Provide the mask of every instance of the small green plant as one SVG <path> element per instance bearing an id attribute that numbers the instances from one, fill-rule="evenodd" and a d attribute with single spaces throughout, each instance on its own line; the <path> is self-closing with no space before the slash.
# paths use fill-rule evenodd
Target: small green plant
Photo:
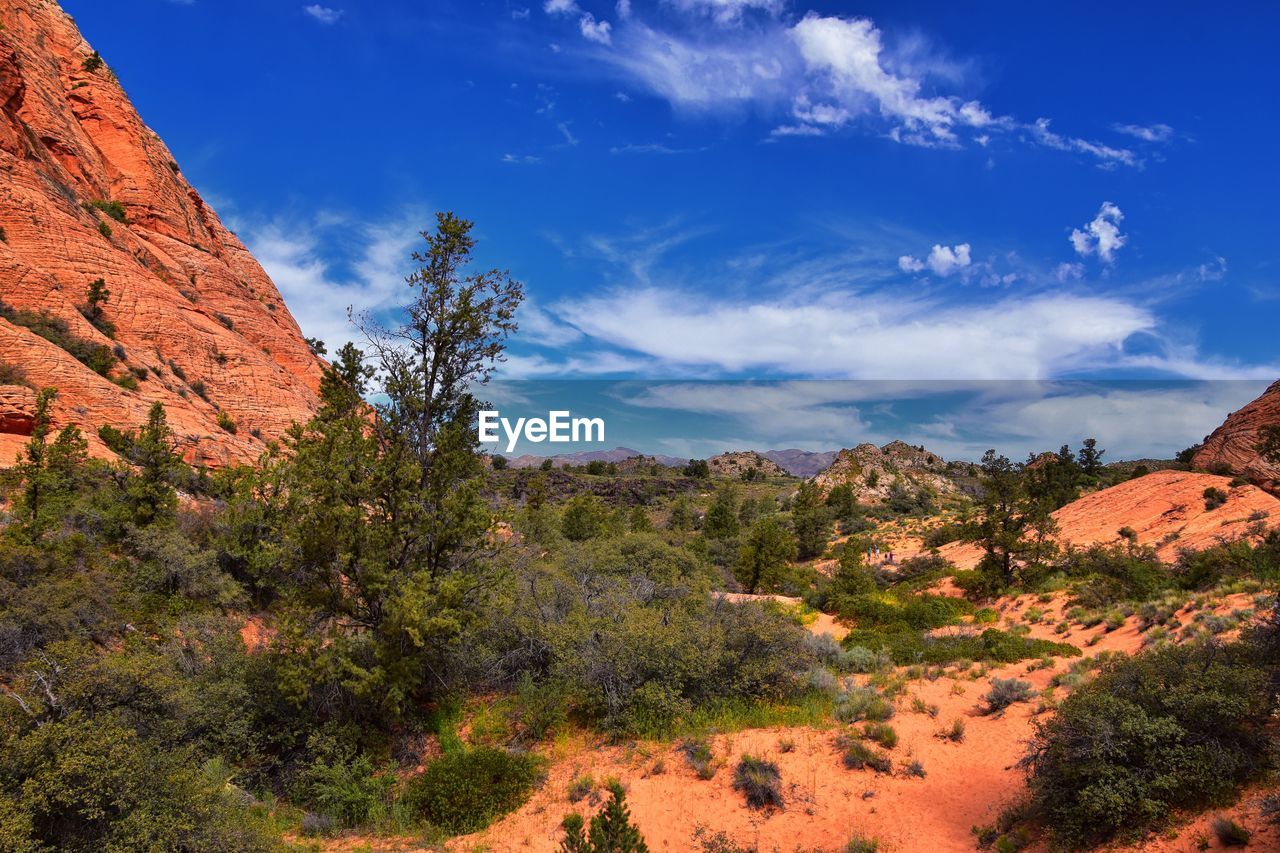
<path id="1" fill-rule="evenodd" d="M 610 786 L 610 800 L 599 814 L 592 818 L 588 830 L 582 817 L 576 813 L 566 816 L 562 824 L 566 836 L 561 845 L 561 853 L 648 853 L 648 848 L 641 834 L 630 822 L 630 814 L 625 802 L 625 793 L 621 785 L 616 782 Z"/>
<path id="2" fill-rule="evenodd" d="M 109 239 L 113 236 L 113 230 L 109 224 L 104 220 L 98 222 L 98 229 L 101 235 Z"/>
<path id="3" fill-rule="evenodd" d="M 753 809 L 782 808 L 784 804 L 781 787 L 781 773 L 776 763 L 753 757 L 749 755 L 744 755 L 735 769 L 733 785 L 734 789 L 744 794 L 748 806 Z"/>
<path id="4" fill-rule="evenodd" d="M 190 390 L 202 399 L 208 401 L 207 389 L 203 379 L 197 379 L 189 383 Z"/>
<path id="5" fill-rule="evenodd" d="M 1224 816 L 1216 816 L 1212 823 L 1212 832 L 1224 846 L 1247 846 L 1252 836 L 1252 832 L 1234 820 Z"/>
<path id="6" fill-rule="evenodd" d="M 1220 507 L 1226 503 L 1228 499 L 1228 494 L 1224 491 L 1216 487 L 1207 487 L 1203 493 L 1205 511 L 1212 511 Z"/>
<path id="7" fill-rule="evenodd" d="M 93 73 L 99 70 L 104 66 L 104 62 L 98 51 L 94 50 L 82 63 L 82 69 L 87 72 Z"/>
<path id="8" fill-rule="evenodd" d="M 219 323 L 229 330 L 234 330 L 235 326 L 234 322 L 229 317 L 224 314 L 215 312 L 214 317 Z"/>
<path id="9" fill-rule="evenodd" d="M 589 796 L 596 789 L 596 783 L 592 775 L 586 774 L 575 779 L 570 785 L 567 791 L 567 798 L 572 802 L 577 802 Z"/>
<path id="10" fill-rule="evenodd" d="M 91 206 L 99 210 L 112 219 L 122 224 L 127 223 L 127 214 L 123 205 L 119 201 L 96 199 L 90 202 Z"/>
<path id="11" fill-rule="evenodd" d="M 868 723 L 863 730 L 863 736 L 867 739 L 872 741 L 887 749 L 893 749 L 898 744 L 898 734 L 892 726 L 884 723 Z"/>
<path id="12" fill-rule="evenodd" d="M 945 739 L 958 743 L 963 742 L 965 738 L 966 725 L 963 719 L 957 718 L 943 733 Z"/>
<path id="13" fill-rule="evenodd" d="M 879 842 L 875 839 L 869 839 L 860 835 L 855 835 L 847 841 L 842 853 L 878 853 L 880 847 Z"/>
<path id="14" fill-rule="evenodd" d="M 913 760 L 904 765 L 904 771 L 907 776 L 915 778 L 925 778 L 927 773 L 922 763 L 918 760 Z"/>
<path id="15" fill-rule="evenodd" d="M 719 763 L 715 758 L 709 743 L 704 739 L 690 739 L 681 744 L 680 749 L 689 765 L 701 779 L 708 780 L 713 777 L 719 768 Z"/>
<path id="16" fill-rule="evenodd" d="M 238 428 L 234 419 L 225 411 L 219 411 L 216 420 L 218 426 L 226 432 L 233 435 L 237 433 Z"/>

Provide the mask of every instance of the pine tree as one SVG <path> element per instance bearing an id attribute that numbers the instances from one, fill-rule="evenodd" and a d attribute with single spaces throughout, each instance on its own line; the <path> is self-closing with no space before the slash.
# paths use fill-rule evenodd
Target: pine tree
<path id="1" fill-rule="evenodd" d="M 733 487 L 727 484 L 718 489 L 704 520 L 703 533 L 708 539 L 725 539 L 738 535 L 740 528 L 737 512 L 737 497 Z"/>
<path id="2" fill-rule="evenodd" d="M 566 817 L 563 824 L 566 836 L 561 845 L 561 853 L 648 853 L 648 848 L 638 829 L 631 824 L 629 810 L 625 803 L 625 794 L 620 784 L 615 783 L 610 786 L 611 796 L 602 811 L 591 819 L 588 831 L 584 832 L 584 821 L 580 815 L 572 814 Z"/>

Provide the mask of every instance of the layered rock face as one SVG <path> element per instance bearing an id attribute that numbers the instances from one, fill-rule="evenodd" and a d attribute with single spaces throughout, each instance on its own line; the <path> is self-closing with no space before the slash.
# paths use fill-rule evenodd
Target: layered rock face
<path id="1" fill-rule="evenodd" d="M 79 423 L 99 456 L 108 453 L 95 434 L 102 423 L 127 429 L 142 422 L 151 403 L 163 402 L 187 460 L 213 466 L 252 460 L 294 420 L 306 420 L 315 409 L 322 363 L 312 354 L 274 284 L 234 234 L 230 233 L 187 181 L 165 144 L 142 122 L 110 70 L 85 41 L 69 16 L 50 0 L 2 0 L 0 8 L 0 234 L 0 362 L 22 374 L 27 386 L 58 388 L 54 425 Z M 2 395 L 5 409 L 0 428 L 10 438 L 24 427 L 21 418 L 9 415 L 8 396 Z M 100 278 L 110 295 L 94 309 L 88 302 L 89 284 Z"/>
<path id="2" fill-rule="evenodd" d="M 1263 427 L 1280 426 L 1280 380 L 1270 386 L 1260 397 L 1227 417 L 1224 423 L 1208 436 L 1192 461 L 1193 468 L 1213 471 L 1220 468 L 1243 477 L 1276 495 L 1280 495 L 1280 463 L 1265 461 L 1259 453 L 1260 431 Z"/>

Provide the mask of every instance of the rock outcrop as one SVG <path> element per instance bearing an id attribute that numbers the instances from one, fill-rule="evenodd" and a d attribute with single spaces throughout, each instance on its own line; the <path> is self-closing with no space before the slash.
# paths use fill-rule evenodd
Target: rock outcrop
<path id="1" fill-rule="evenodd" d="M 720 454 L 706 460 L 712 477 L 758 480 L 789 476 L 787 472 L 776 463 L 757 451 L 734 451 Z"/>
<path id="2" fill-rule="evenodd" d="M 79 423 L 99 456 L 109 452 L 95 434 L 102 423 L 127 429 L 142 422 L 151 403 L 163 402 L 187 460 L 214 466 L 252 460 L 294 420 L 306 420 L 315 409 L 322 364 L 310 350 L 274 284 L 236 236 L 227 230 L 186 179 L 165 144 L 142 122 L 111 71 L 80 35 L 72 19 L 50 0 L 6 0 L 0 7 L 0 294 L 0 363 L 19 369 L 31 387 L 56 386 L 55 426 Z M 109 295 L 94 308 L 87 303 L 90 283 L 101 279 Z"/>
<path id="3" fill-rule="evenodd" d="M 31 436 L 34 430 L 36 394 L 26 386 L 0 385 L 0 435 Z"/>
<path id="4" fill-rule="evenodd" d="M 1228 416 L 1224 423 L 1208 436 L 1192 460 L 1192 466 L 1197 469 L 1228 472 L 1242 477 L 1276 495 L 1280 495 L 1280 461 L 1273 462 L 1263 459 L 1259 452 L 1260 432 L 1264 427 L 1280 427 L 1280 380 L 1270 386 L 1260 397 Z"/>
<path id="5" fill-rule="evenodd" d="M 947 474 L 952 466 L 939 456 L 921 447 L 912 446 L 900 441 L 895 441 L 880 447 L 866 442 L 854 448 L 841 450 L 830 466 L 812 478 L 822 494 L 828 494 L 834 487 L 847 483 L 852 487 L 857 499 L 862 502 L 874 502 L 887 498 L 896 485 L 912 494 L 927 490 L 937 495 L 953 494 L 961 490 Z"/>

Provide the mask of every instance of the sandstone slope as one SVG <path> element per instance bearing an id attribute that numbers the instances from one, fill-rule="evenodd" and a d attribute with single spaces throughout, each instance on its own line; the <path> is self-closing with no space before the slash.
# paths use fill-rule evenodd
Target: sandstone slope
<path id="1" fill-rule="evenodd" d="M 95 434 L 100 424 L 130 427 L 141 422 L 153 401 L 164 402 L 187 459 L 213 466 L 252 459 L 294 420 L 305 420 L 314 409 L 322 364 L 311 352 L 273 283 L 235 235 L 228 231 L 185 178 L 167 147 L 140 119 L 116 79 L 56 3 L 39 0 L 5 0 L 0 8 L 0 297 L 7 304 L 0 322 L 0 363 L 18 370 L 5 381 L 59 388 L 55 423 L 80 423 L 98 455 L 108 453 Z M 96 372 L 28 327 L 42 311 L 63 322 L 71 339 L 114 350 L 113 364 Z M 11 458 L 27 419 L 24 394 L 8 386 L 0 390 L 3 465 Z M 89 283 L 102 278 L 110 294 L 96 328 L 82 312 Z"/>
<path id="2" fill-rule="evenodd" d="M 1088 495 L 1065 506 L 1053 514 L 1059 525 L 1058 542 L 1080 546 L 1120 542 L 1119 529 L 1129 527 L 1137 534 L 1138 544 L 1155 547 L 1163 560 L 1173 562 L 1181 549 L 1199 550 L 1249 535 L 1260 527 L 1280 526 L 1280 500 L 1251 485 L 1231 487 L 1229 477 L 1165 469 Z M 961 568 L 973 568 L 982 554 L 974 545 L 952 543 L 939 549 L 940 553 Z M 1207 488 L 1218 488 L 1227 494 L 1226 503 L 1214 509 L 1207 509 L 1204 493 Z"/>
<path id="3" fill-rule="evenodd" d="M 1260 428 L 1280 425 L 1280 380 L 1270 386 L 1260 397 L 1228 416 L 1224 423 L 1208 436 L 1192 460 L 1193 468 L 1215 471 L 1221 469 L 1243 477 L 1275 494 L 1280 494 L 1280 462 L 1269 462 L 1261 458 L 1258 449 Z"/>

